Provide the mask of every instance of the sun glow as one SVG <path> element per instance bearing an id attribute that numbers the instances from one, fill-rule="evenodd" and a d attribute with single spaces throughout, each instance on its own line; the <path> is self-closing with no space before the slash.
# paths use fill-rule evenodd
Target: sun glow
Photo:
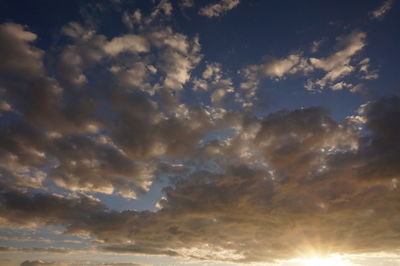
<path id="1" fill-rule="evenodd" d="M 352 264 L 341 257 L 342 256 L 336 255 L 331 255 L 331 256 L 323 258 L 309 258 L 301 259 L 300 262 L 301 262 L 300 265 L 303 266 L 350 266 L 354 264 Z"/>

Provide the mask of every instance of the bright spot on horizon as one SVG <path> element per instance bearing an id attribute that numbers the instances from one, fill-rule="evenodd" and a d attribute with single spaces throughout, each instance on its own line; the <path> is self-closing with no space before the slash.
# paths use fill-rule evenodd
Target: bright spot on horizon
<path id="1" fill-rule="evenodd" d="M 342 256 L 335 254 L 334 254 L 327 257 L 322 257 L 306 258 L 298 260 L 300 261 L 300 262 L 299 266 L 347 266 L 355 265 L 345 260 Z"/>

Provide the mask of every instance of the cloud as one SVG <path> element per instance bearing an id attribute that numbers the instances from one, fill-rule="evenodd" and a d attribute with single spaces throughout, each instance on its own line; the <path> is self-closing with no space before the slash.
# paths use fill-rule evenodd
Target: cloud
<path id="1" fill-rule="evenodd" d="M 115 56 L 123 52 L 130 52 L 134 53 L 141 52 L 146 52 L 149 50 L 149 46 L 147 42 L 143 37 L 137 35 L 129 34 L 128 34 L 121 37 L 116 37 L 111 40 L 104 45 L 103 48 L 106 53 L 112 56 Z"/>
<path id="2" fill-rule="evenodd" d="M 2 139 L 0 151 L 1 176 L 8 185 L 18 189 L 37 188 L 45 189 L 44 181 L 49 178 L 58 186 L 71 191 L 98 192 L 108 194 L 117 193 L 129 198 L 135 198 L 137 194 L 147 191 L 155 178 L 160 156 L 182 157 L 197 145 L 203 136 L 213 125 L 207 112 L 183 105 L 171 106 L 167 108 L 186 110 L 180 117 L 179 112 L 167 113 L 159 104 L 136 92 L 146 92 L 148 96 L 159 92 L 180 91 L 190 78 L 190 72 L 201 59 L 200 48 L 197 37 L 191 40 L 185 35 L 173 32 L 171 28 L 147 26 L 136 33 L 121 35 L 110 40 L 87 27 L 71 22 L 61 30 L 73 40 L 61 52 L 57 64 L 59 81 L 49 76 L 43 65 L 45 52 L 31 45 L 37 36 L 18 24 L 1 24 L 0 41 L 5 58 L 9 55 L 19 60 L 3 60 L 1 67 L 7 75 L 1 77 L 2 112 L 14 115 L 19 119 L 11 121 L 9 125 L 0 129 Z M 88 72 L 100 63 L 111 64 L 108 70 L 112 78 L 95 88 L 93 78 Z M 113 119 L 101 114 L 106 105 Z M 150 47 L 155 50 L 156 56 L 149 52 Z M 25 64 L 14 64 L 24 60 Z M 174 133 L 179 128 L 179 134 Z"/>
<path id="3" fill-rule="evenodd" d="M 64 266 L 68 265 L 64 263 L 52 262 L 47 262 L 40 260 L 33 260 L 35 261 L 26 260 L 19 265 L 22 266 L 39 266 L 46 265 L 57 266 L 61 266 L 66 265 Z"/>
<path id="4" fill-rule="evenodd" d="M 353 72 L 354 68 L 351 64 L 351 60 L 354 55 L 363 49 L 366 44 L 365 42 L 366 34 L 362 32 L 353 32 L 346 36 L 341 37 L 337 39 L 337 44 L 340 50 L 325 58 L 310 58 L 309 60 L 313 67 L 324 70 L 326 72 L 325 76 L 321 79 L 317 80 L 311 87 L 318 86 L 323 89 L 327 84 L 342 78 L 348 75 Z M 313 89 L 312 87 L 307 89 Z"/>
<path id="5" fill-rule="evenodd" d="M 378 74 L 377 70 L 369 71 L 369 61 L 362 60 L 358 65 L 353 62 L 355 57 L 366 45 L 366 34 L 363 32 L 354 31 L 349 34 L 337 38 L 336 51 L 330 55 L 326 57 L 317 58 L 313 57 L 307 58 L 301 52 L 292 53 L 285 57 L 279 59 L 266 57 L 261 64 L 250 65 L 242 69 L 241 73 L 245 80 L 240 84 L 241 88 L 248 90 L 256 88 L 261 80 L 265 78 L 271 79 L 277 81 L 284 79 L 288 76 L 302 72 L 305 76 L 309 76 L 317 74 L 321 69 L 323 74 L 322 78 L 308 78 L 304 87 L 311 91 L 318 91 L 323 89 L 328 86 L 335 90 L 339 89 L 339 85 L 335 84 L 342 84 L 344 78 L 358 69 L 362 74 L 361 79 L 374 79 L 378 78 Z M 322 41 L 314 42 L 311 51 L 315 52 Z"/>
<path id="6" fill-rule="evenodd" d="M 2 217 L 10 222 L 23 224 L 29 221 L 41 224 L 60 224 L 65 226 L 68 233 L 88 232 L 98 239 L 99 248 L 113 253 L 155 254 L 224 261 L 249 262 L 269 262 L 297 257 L 309 253 L 327 254 L 334 253 L 362 253 L 394 250 L 398 247 L 397 211 L 399 199 L 396 182 L 398 177 L 400 152 L 397 137 L 399 133 L 399 98 L 386 98 L 362 106 L 359 113 L 361 125 L 368 131 L 368 135 L 360 135 L 350 122 L 339 124 L 329 117 L 329 113 L 321 108 L 314 108 L 275 112 L 263 118 L 232 115 L 235 120 L 236 133 L 230 139 L 207 143 L 198 151 L 196 171 L 180 171 L 180 177 L 164 190 L 165 197 L 158 202 L 161 208 L 158 212 L 115 211 L 109 210 L 97 200 L 83 195 L 72 197 L 42 194 L 32 195 L 8 189 L 2 191 L 0 202 Z M 210 167 L 209 162 L 214 162 L 219 167 Z M 232 114 L 225 114 L 226 119 Z"/>
<path id="7" fill-rule="evenodd" d="M 392 7 L 395 1 L 393 0 L 385 0 L 381 5 L 380 7 L 379 7 L 375 10 L 370 13 L 371 20 L 372 19 L 382 19 Z"/>
<path id="8" fill-rule="evenodd" d="M 335 68 L 344 66 L 349 64 L 351 57 L 358 52 L 365 46 L 365 42 L 366 34 L 362 32 L 353 32 L 346 36 L 337 39 L 338 43 L 337 44 L 340 50 L 325 58 L 317 59 L 319 58 L 311 58 L 310 60 L 313 65 L 317 68 L 322 69 L 328 72 L 336 69 Z"/>
<path id="9" fill-rule="evenodd" d="M 319 51 L 317 50 L 319 50 L 321 46 L 325 41 L 326 40 L 322 39 L 318 41 L 314 41 L 313 40 L 312 45 L 310 48 L 311 53 L 315 53 Z"/>
<path id="10" fill-rule="evenodd" d="M 0 253 L 46 253 L 70 253 L 77 250 L 70 249 L 64 248 L 53 247 L 43 248 L 39 248 L 35 247 L 31 248 L 19 248 L 5 247 L 1 247 L 0 245 Z"/>
<path id="11" fill-rule="evenodd" d="M 297 53 L 291 53 L 287 57 L 278 59 L 274 58 L 265 58 L 264 60 L 265 62 L 260 64 L 252 65 L 246 67 L 240 72 L 245 79 L 245 81 L 240 84 L 240 87 L 244 89 L 249 89 L 257 87 L 260 81 L 261 80 L 266 77 L 273 80 L 278 81 L 286 78 L 286 76 L 297 73 L 302 72 L 306 74 L 313 71 L 313 66 L 308 62 L 307 58 L 304 58 L 301 54 Z"/>
<path id="12" fill-rule="evenodd" d="M 183 8 L 190 8 L 194 6 L 194 0 L 181 0 L 179 3 L 180 7 Z"/>
<path id="13" fill-rule="evenodd" d="M 77 263 L 73 262 L 48 262 L 41 260 L 36 260 L 30 261 L 32 260 L 26 260 L 19 265 L 22 266 L 40 266 L 44 265 L 59 266 L 70 266 L 77 265 Z M 79 262 L 79 265 L 86 265 L 91 266 L 89 265 L 104 266 L 147 266 L 143 264 L 131 263 L 101 263 L 83 262 Z"/>
<path id="14" fill-rule="evenodd" d="M 206 17 L 211 18 L 221 16 L 225 14 L 228 11 L 234 8 L 239 5 L 240 1 L 241 0 L 220 0 L 220 1 L 213 4 L 210 4 L 204 7 L 199 10 L 199 14 Z"/>
<path id="15" fill-rule="evenodd" d="M 352 86 L 352 84 L 349 84 L 345 82 L 341 81 L 342 82 L 339 82 L 331 86 L 331 89 L 334 90 L 342 90 L 343 88 L 347 88 Z"/>
<path id="16" fill-rule="evenodd" d="M 235 91 L 232 79 L 225 73 L 223 71 L 220 64 L 214 63 L 208 63 L 203 73 L 201 78 L 196 78 L 192 80 L 193 86 L 193 91 L 206 91 L 210 93 L 211 102 L 215 105 L 222 104 L 224 100 L 227 100 L 227 96 Z"/>
<path id="17" fill-rule="evenodd" d="M 370 59 L 368 58 L 366 58 L 359 62 L 359 72 L 363 74 L 362 75 L 361 78 L 367 80 L 375 79 L 379 78 L 378 70 L 370 70 Z"/>
<path id="18" fill-rule="evenodd" d="M 39 76 L 44 73 L 44 68 L 42 60 L 44 54 L 41 50 L 29 45 L 37 39 L 37 35 L 31 32 L 27 31 L 25 26 L 13 23 L 5 23 L 0 25 L 0 54 L 2 59 L 0 65 L 0 70 L 4 73 L 20 78 L 30 78 Z"/>
<path id="19" fill-rule="evenodd" d="M 191 70 L 201 61 L 200 45 L 197 37 L 190 39 L 185 35 L 173 32 L 171 28 L 156 26 L 157 16 L 153 14 L 146 16 L 136 9 L 131 18 L 126 14 L 127 25 L 133 30 L 133 24 L 137 26 L 136 34 L 132 33 L 121 35 L 109 40 L 104 36 L 96 33 L 72 22 L 64 28 L 63 33 L 71 35 L 71 31 L 78 27 L 80 31 L 91 32 L 90 34 L 84 34 L 85 38 L 76 39 L 75 43 L 66 47 L 60 56 L 58 66 L 59 77 L 68 84 L 83 86 L 89 80 L 84 71 L 102 63 L 111 63 L 110 72 L 115 77 L 114 82 L 118 85 L 132 89 L 141 90 L 153 95 L 159 88 L 165 88 L 169 90 L 181 90 L 184 84 L 189 81 Z M 72 36 L 82 36 L 76 32 Z M 159 9 L 155 8 L 153 12 Z"/>
<path id="20" fill-rule="evenodd" d="M 322 73 L 322 77 L 310 79 L 310 89 L 330 87 L 334 90 L 347 88 L 351 91 L 363 90 L 362 83 L 354 85 L 342 79 L 355 72 L 363 79 L 372 79 L 376 72 L 370 69 L 370 60 L 366 58 L 359 62 L 355 58 L 366 46 L 366 34 L 358 31 L 338 38 L 336 51 L 324 57 L 308 57 L 302 52 L 293 52 L 280 58 L 264 58 L 261 62 L 242 69 L 241 73 L 245 79 L 239 91 L 234 85 L 234 78 L 217 63 L 205 63 L 204 70 L 196 69 L 203 57 L 198 36 L 189 37 L 163 24 L 172 14 L 172 6 L 169 1 L 161 1 L 147 14 L 137 9 L 121 18 L 130 32 L 109 38 L 88 25 L 71 22 L 61 30 L 69 39 L 55 51 L 57 62 L 45 64 L 46 52 L 34 46 L 37 35 L 24 26 L 11 23 L 0 24 L 0 50 L 5 59 L 1 63 L 0 85 L 2 121 L 0 128 L 0 221 L 3 226 L 62 226 L 68 235 L 88 235 L 94 238 L 92 251 L 119 254 L 148 254 L 233 262 L 274 262 L 310 253 L 364 253 L 396 250 L 399 244 L 398 213 L 399 134 L 400 100 L 396 97 L 372 101 L 362 106 L 357 114 L 340 123 L 334 120 L 326 109 L 319 107 L 277 111 L 264 115 L 251 109 L 252 100 L 256 98 L 255 88 L 263 77 L 278 81 L 299 73 L 306 75 Z M 112 210 L 93 195 L 100 193 L 133 199 L 149 190 L 154 181 L 168 176 L 169 182 L 157 204 L 158 211 Z M 2 253 L 72 253 L 78 250 L 54 247 L 44 248 L 22 248 L 0 247 Z M 240 1 L 224 1 L 210 6 L 210 17 L 220 15 L 238 5 Z M 5 241 L 31 241 L 27 238 L 9 237 Z M 26 261 L 39 265 L 43 261 Z M 53 77 L 52 66 L 57 70 Z M 232 101 L 235 108 L 229 108 Z"/>

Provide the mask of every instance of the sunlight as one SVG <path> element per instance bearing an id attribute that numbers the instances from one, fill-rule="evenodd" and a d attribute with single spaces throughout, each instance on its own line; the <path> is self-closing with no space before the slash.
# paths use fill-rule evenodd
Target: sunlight
<path id="1" fill-rule="evenodd" d="M 339 255 L 332 255 L 326 258 L 309 258 L 301 259 L 301 264 L 299 265 L 306 266 L 322 266 L 320 265 L 329 266 L 348 266 L 352 265 L 352 264 L 345 260 Z"/>

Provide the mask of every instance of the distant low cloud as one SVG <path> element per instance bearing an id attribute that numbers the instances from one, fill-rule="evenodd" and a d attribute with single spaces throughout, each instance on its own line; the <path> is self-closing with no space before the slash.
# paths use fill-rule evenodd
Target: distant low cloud
<path id="1" fill-rule="evenodd" d="M 48 262 L 41 260 L 26 260 L 19 265 L 22 266 L 46 266 L 44 265 L 53 266 L 71 266 L 79 264 L 79 265 L 86 266 L 147 266 L 143 264 L 129 263 L 102 263 L 82 262 Z"/>
<path id="2" fill-rule="evenodd" d="M 213 4 L 208 5 L 200 9 L 199 12 L 200 15 L 205 16 L 209 18 L 217 17 L 223 15 L 228 11 L 234 8 L 239 5 L 240 1 L 241 0 L 219 0 L 219 1 Z"/>
<path id="3" fill-rule="evenodd" d="M 65 266 L 68 264 L 62 263 L 51 262 L 47 262 L 40 260 L 33 260 L 35 261 L 26 260 L 19 265 L 22 266 L 42 266 L 46 265 L 51 266 Z"/>

